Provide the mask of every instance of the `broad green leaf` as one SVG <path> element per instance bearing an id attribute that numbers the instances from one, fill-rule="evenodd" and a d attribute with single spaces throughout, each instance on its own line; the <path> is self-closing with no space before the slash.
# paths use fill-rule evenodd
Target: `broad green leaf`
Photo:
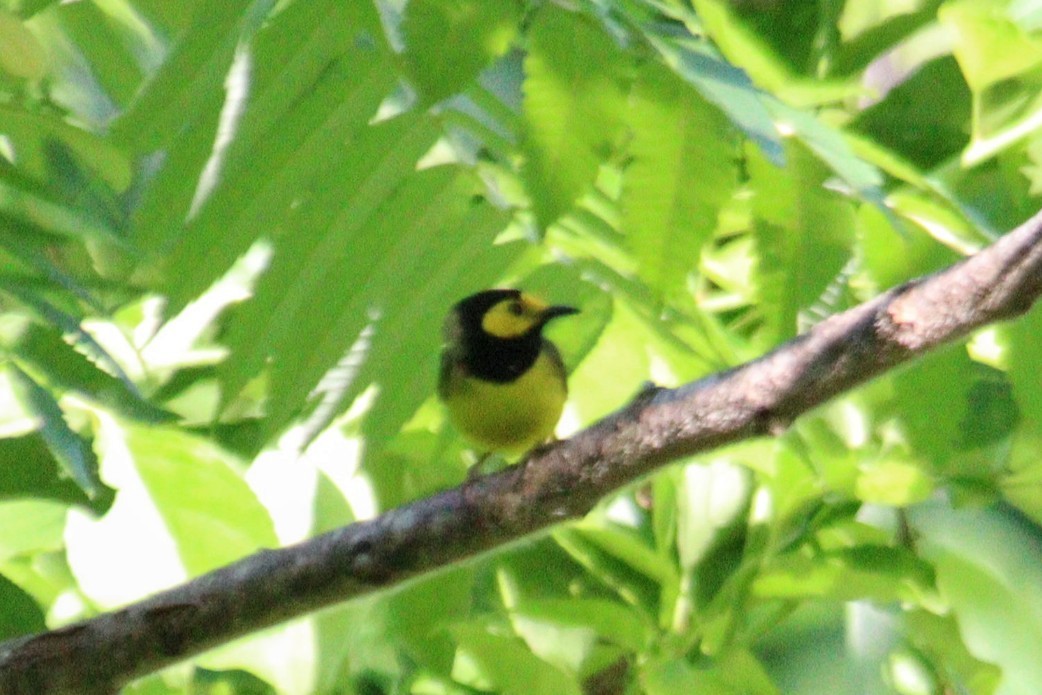
<path id="1" fill-rule="evenodd" d="M 822 179 L 822 183 L 828 182 L 831 187 L 843 193 L 877 205 L 886 212 L 881 187 L 884 181 L 880 172 L 873 164 L 858 157 L 851 144 L 841 131 L 808 113 L 789 106 L 779 101 L 768 101 L 768 107 L 783 131 L 792 132 L 792 139 L 797 141 L 839 179 Z"/>
<path id="2" fill-rule="evenodd" d="M 123 192 L 129 185 L 132 177 L 131 164 L 126 154 L 106 139 L 81 127 L 75 127 L 65 120 L 46 113 L 36 113 L 7 104 L 0 104 L 0 126 L 7 136 L 14 138 L 16 142 L 21 139 L 38 138 L 56 138 L 69 148 L 88 169 L 101 177 L 112 190 Z"/>
<path id="3" fill-rule="evenodd" d="M 131 427 L 127 431 L 127 444 L 135 466 L 151 502 L 166 525 L 186 570 L 192 575 L 201 574 L 263 548 L 277 546 L 277 541 L 270 517 L 243 479 L 233 458 L 206 440 L 190 436 L 171 429 L 140 429 Z"/>
<path id="4" fill-rule="evenodd" d="M 631 95 L 627 123 L 631 136 L 628 151 L 633 160 L 626 167 L 621 205 L 625 212 L 623 228 L 638 263 L 638 274 L 662 297 L 682 291 L 686 277 L 697 265 L 702 246 L 712 237 L 720 209 L 731 194 L 736 184 L 736 151 L 731 144 L 731 134 L 720 112 L 667 70 L 653 64 L 640 71 Z"/>
<path id="5" fill-rule="evenodd" d="M 695 665 L 679 659 L 654 659 L 642 666 L 640 681 L 648 695 L 779 695 L 781 691 L 774 685 L 760 661 L 751 653 L 743 649 L 734 649 L 709 662 Z"/>
<path id="6" fill-rule="evenodd" d="M 660 557 L 653 549 L 643 547 L 639 541 L 618 530 L 590 527 L 583 530 L 568 528 L 557 529 L 553 534 L 555 540 L 575 562 L 584 567 L 591 576 L 613 592 L 627 604 L 654 612 L 656 602 L 662 594 L 663 585 L 679 585 L 679 578 L 671 559 Z M 649 579 L 648 574 L 656 575 Z M 641 565 L 639 570 L 634 564 Z"/>
<path id="7" fill-rule="evenodd" d="M 853 130 L 870 135 L 875 143 L 887 147 L 926 171 L 942 165 L 945 161 L 958 155 L 966 144 L 971 114 L 971 96 L 953 58 L 946 55 L 928 62 L 906 80 L 889 91 L 883 99 L 860 112 L 851 124 Z M 943 100 L 946 105 L 942 110 L 935 107 L 938 100 Z"/>
<path id="8" fill-rule="evenodd" d="M 908 506 L 927 500 L 933 491 L 935 483 L 921 468 L 913 463 L 894 459 L 886 459 L 863 467 L 857 479 L 856 492 L 858 498 L 867 503 L 901 507 Z"/>
<path id="9" fill-rule="evenodd" d="M 1037 526 L 1024 524 L 1023 520 L 999 508 L 951 510 L 938 505 L 914 509 L 910 519 L 923 555 L 936 567 L 938 587 L 950 604 L 965 643 L 974 657 L 1002 668 L 1002 679 L 996 692 L 1023 695 L 1033 694 L 1042 678 L 1042 665 L 1037 658 L 1037 646 L 1042 638 L 1042 571 L 1035 559 L 1042 550 L 1042 539 Z"/>
<path id="10" fill-rule="evenodd" d="M 0 181 L 0 213 L 45 232 L 78 241 L 92 240 L 103 243 L 121 244 L 116 231 L 107 220 L 101 218 L 95 211 L 75 208 L 58 199 L 54 192 L 45 192 Z"/>
<path id="11" fill-rule="evenodd" d="M 910 641 L 917 646 L 922 652 L 934 655 L 934 666 L 954 673 L 960 682 L 964 684 L 969 692 L 985 695 L 993 695 L 1002 678 L 1002 672 L 997 666 L 974 657 L 963 641 L 957 617 L 951 613 L 941 616 L 922 610 L 908 612 L 904 618 Z"/>
<path id="12" fill-rule="evenodd" d="M 128 107 L 148 76 L 150 71 L 161 58 L 164 48 L 149 30 L 139 22 L 120 23 L 111 11 L 115 3 L 92 3 L 64 3 L 42 17 L 42 34 L 51 46 L 66 45 L 74 50 L 79 63 L 89 66 L 89 76 L 100 93 L 93 95 L 94 101 L 103 96 L 106 109 L 118 112 Z M 115 113 L 107 113 L 104 118 L 111 118 Z"/>
<path id="13" fill-rule="evenodd" d="M 523 114 L 525 124 L 522 148 L 525 158 L 522 172 L 537 220 L 544 228 L 570 209 L 593 184 L 599 166 L 609 155 L 625 114 L 623 58 L 607 35 L 582 15 L 565 11 L 553 5 L 542 6 L 528 31 L 529 44 L 524 66 L 525 73 Z"/>
<path id="14" fill-rule="evenodd" d="M 24 18 L 28 18 L 59 2 L 59 0 L 15 0 L 13 3 L 9 2 L 9 5 L 13 4 L 19 15 Z"/>
<path id="15" fill-rule="evenodd" d="M 1042 62 L 1042 42 L 1028 33 L 1016 22 L 1009 0 L 957 0 L 947 3 L 939 13 L 939 18 L 959 34 L 953 48 L 953 53 L 957 59 L 971 89 L 978 92 L 988 87 L 1021 75 L 1038 67 Z"/>
<path id="16" fill-rule="evenodd" d="M 1037 306 L 1028 313 L 1014 322 L 1001 328 L 1008 342 L 1008 354 L 1006 358 L 1009 367 L 1007 372 L 1013 388 L 1013 395 L 1022 414 L 1038 425 L 1042 425 L 1042 374 L 1038 367 L 1042 358 L 1042 344 L 1038 339 L 1042 326 L 1042 306 Z"/>
<path id="17" fill-rule="evenodd" d="M 525 636 L 525 629 L 533 623 L 543 624 L 580 631 L 587 630 L 598 639 L 618 646 L 635 653 L 647 648 L 653 629 L 644 616 L 621 604 L 598 599 L 582 598 L 536 599 L 523 602 L 510 614 L 516 629 L 530 644 L 534 651 L 549 660 L 548 656 L 540 652 L 533 635 Z M 528 625 L 521 625 L 521 621 L 528 621 Z"/>
<path id="18" fill-rule="evenodd" d="M 765 598 L 801 598 L 814 597 L 835 600 L 850 600 L 869 599 L 883 602 L 892 601 L 904 601 L 921 602 L 933 592 L 933 576 L 931 567 L 907 550 L 899 547 L 875 546 L 860 546 L 831 552 L 811 554 L 798 551 L 780 556 L 769 563 L 754 579 L 752 589 L 757 596 Z"/>
<path id="19" fill-rule="evenodd" d="M 137 390 L 121 366 L 83 326 L 78 318 L 52 303 L 43 293 L 33 291 L 32 286 L 18 282 L 10 282 L 0 279 L 0 292 L 14 297 L 33 313 L 39 319 L 54 329 L 58 329 L 66 339 L 125 385 L 126 390 L 133 393 Z"/>
<path id="20" fill-rule="evenodd" d="M 46 74 L 48 66 L 44 48 L 19 18 L 0 7 L 0 69 L 15 77 L 34 80 L 43 78 Z"/>
<path id="21" fill-rule="evenodd" d="M 703 560 L 710 547 L 721 540 L 721 535 L 732 525 L 744 523 L 743 512 L 747 511 L 751 493 L 751 482 L 748 471 L 726 461 L 718 461 L 708 465 L 690 464 L 682 469 L 677 497 L 677 547 L 680 568 L 684 571 L 690 571 Z"/>
<path id="22" fill-rule="evenodd" d="M 936 470 L 943 470 L 943 466 L 956 452 L 956 448 L 963 444 L 966 423 L 970 415 L 969 393 L 972 376 L 972 364 L 962 345 L 946 348 L 922 358 L 893 378 L 895 397 L 893 403 L 903 425 L 910 445 L 915 454 L 932 463 Z"/>
<path id="23" fill-rule="evenodd" d="M 533 655 L 520 640 L 497 635 L 478 626 L 461 625 L 453 627 L 451 631 L 458 643 L 467 665 L 454 669 L 459 672 L 456 677 L 464 682 L 473 681 L 474 686 L 487 688 L 505 695 L 579 695 L 581 690 L 577 681 L 557 668 Z"/>
<path id="24" fill-rule="evenodd" d="M 815 75 L 819 70 L 819 62 L 824 58 L 823 51 L 829 39 L 824 36 L 823 25 L 833 24 L 836 18 L 827 15 L 832 9 L 829 4 L 811 0 L 783 0 L 768 6 L 758 7 L 739 4 L 732 6 L 733 18 L 747 26 L 750 34 L 765 42 L 787 70 L 795 74 Z M 708 26 L 713 27 L 718 20 L 714 17 L 714 21 L 706 20 Z M 708 13 L 711 18 L 715 13 Z"/>
<path id="25" fill-rule="evenodd" d="M 69 511 L 65 532 L 67 560 L 82 594 L 96 605 L 111 609 L 188 580 L 191 572 L 199 573 L 225 564 L 257 550 L 278 545 L 270 519 L 235 467 L 239 463 L 208 441 L 168 428 L 124 428 L 111 417 L 100 415 L 97 440 L 103 480 L 119 490 L 113 505 L 103 516 L 85 514 L 75 509 Z"/>
<path id="26" fill-rule="evenodd" d="M 874 207 L 863 206 L 858 214 L 859 239 L 864 257 L 863 264 L 868 276 L 880 291 L 896 286 L 913 278 L 930 273 L 952 264 L 960 258 L 960 254 L 938 241 L 935 235 L 940 230 L 947 233 L 957 221 L 946 215 L 947 211 L 931 204 L 921 205 L 922 201 L 894 199 L 892 204 L 916 224 L 895 228 L 892 221 Z"/>
<path id="27" fill-rule="evenodd" d="M 62 534 L 64 526 L 67 505 L 54 502 L 41 500 L 35 494 L 33 499 L 26 499 L 0 502 L 0 564 L 18 556 L 61 550 L 63 546 Z"/>
<path id="28" fill-rule="evenodd" d="M 487 63 L 507 51 L 516 34 L 521 11 L 520 3 L 515 0 L 488 3 L 481 0 L 413 0 L 407 4 L 403 27 L 406 43 L 405 55 L 407 70 L 416 83 L 423 102 L 430 104 L 462 91 Z"/>
<path id="29" fill-rule="evenodd" d="M 855 217 L 850 203 L 821 188 L 829 173 L 803 145 L 790 141 L 788 163 L 784 169 L 777 168 L 752 151 L 748 164 L 754 196 L 754 210 L 757 217 L 756 240 L 761 255 L 758 269 L 760 298 L 765 320 L 779 340 L 796 335 L 798 314 L 813 306 L 851 258 L 854 237 Z"/>
<path id="30" fill-rule="evenodd" d="M 703 46 L 656 35 L 650 32 L 645 35 L 660 54 L 664 62 L 682 78 L 691 84 L 710 102 L 714 104 L 761 149 L 763 155 L 778 166 L 784 165 L 784 147 L 773 116 L 768 108 L 769 97 L 757 89 L 744 71 L 726 62 Z"/>
<path id="31" fill-rule="evenodd" d="M 852 81 L 843 81 L 821 76 L 824 56 L 820 50 L 829 35 L 818 30 L 819 11 L 825 23 L 829 21 L 824 15 L 835 7 L 833 3 L 814 3 L 797 0 L 784 0 L 768 8 L 749 9 L 745 17 L 741 16 L 741 7 L 719 0 L 695 0 L 693 4 L 704 29 L 729 61 L 747 71 L 754 82 L 794 103 L 803 104 L 827 103 L 855 94 L 858 86 Z M 772 34 L 782 37 L 781 43 L 772 43 L 767 39 Z"/>
<path id="32" fill-rule="evenodd" d="M 655 581 L 662 583 L 676 581 L 675 569 L 672 563 L 666 562 L 632 532 L 619 528 L 602 527 L 589 524 L 580 524 L 562 534 L 575 538 L 579 538 L 627 565 L 631 569 Z"/>
<path id="33" fill-rule="evenodd" d="M 829 74 L 844 75 L 863 70 L 893 47 L 897 46 L 924 27 L 935 21 L 937 10 L 946 0 L 927 0 L 906 8 L 898 3 L 865 5 L 844 3 L 844 16 L 838 28 L 843 35 L 843 41 L 837 46 L 835 55 L 829 57 Z M 882 20 L 870 26 L 862 26 L 852 37 L 849 16 L 860 11 L 873 18 Z M 881 14 L 886 14 L 881 19 L 877 16 Z"/>
<path id="34" fill-rule="evenodd" d="M 6 640 L 23 635 L 45 631 L 47 627 L 44 618 L 44 614 L 40 607 L 30 596 L 4 576 L 0 575 L 0 604 L 4 609 L 0 614 L 0 639 Z"/>
<path id="35" fill-rule="evenodd" d="M 987 0 L 980 2 L 961 1 L 946 3 L 939 15 L 942 21 L 956 33 L 953 53 L 974 95 L 972 142 L 963 157 L 967 163 L 974 164 L 1000 151 L 1011 143 L 1036 130 L 1042 122 L 1042 99 L 1038 95 L 1037 85 L 1042 78 L 1042 42 L 1027 27 L 1019 24 L 1011 3 L 1004 0 Z"/>

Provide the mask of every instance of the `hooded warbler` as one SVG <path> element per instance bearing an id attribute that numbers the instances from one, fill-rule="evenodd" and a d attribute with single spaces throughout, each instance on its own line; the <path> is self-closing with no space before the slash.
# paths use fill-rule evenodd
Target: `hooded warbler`
<path id="1" fill-rule="evenodd" d="M 523 453 L 551 438 L 563 408 L 567 396 L 566 372 L 557 347 L 542 336 L 543 327 L 554 318 L 577 313 L 578 309 L 568 306 L 551 306 L 531 295 L 515 289 L 493 289 L 480 292 L 462 300 L 453 307 L 445 321 L 445 342 L 438 388 L 439 397 L 445 404 L 451 421 L 460 432 L 483 452 Z"/>

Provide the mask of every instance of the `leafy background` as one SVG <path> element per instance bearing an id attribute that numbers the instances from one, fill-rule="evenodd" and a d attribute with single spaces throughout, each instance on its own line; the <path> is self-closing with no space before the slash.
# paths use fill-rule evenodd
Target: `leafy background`
<path id="1" fill-rule="evenodd" d="M 583 309 L 553 330 L 573 373 L 563 435 L 624 404 L 647 379 L 672 386 L 751 359 L 835 312 L 975 251 L 1038 209 L 1042 190 L 1042 4 L 1036 0 L 575 0 L 356 0 L 181 0 L 0 0 L 0 635 L 7 637 L 65 624 L 134 600 L 264 548 L 298 540 L 460 482 L 471 458 L 432 400 L 442 314 L 457 298 L 490 285 L 516 285 Z M 133 684 L 127 693 L 889 693 L 1031 694 L 1042 680 L 1042 462 L 1041 312 L 992 328 L 817 409 L 776 440 L 751 442 L 678 464 L 605 502 L 587 518 L 389 592 L 274 628 Z"/>

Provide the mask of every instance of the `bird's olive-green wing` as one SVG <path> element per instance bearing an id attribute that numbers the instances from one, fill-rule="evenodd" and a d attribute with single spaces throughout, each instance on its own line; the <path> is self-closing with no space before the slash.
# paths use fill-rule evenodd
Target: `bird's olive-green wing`
<path id="1" fill-rule="evenodd" d="M 548 357 L 555 374 L 559 377 L 564 385 L 567 393 L 567 373 L 565 365 L 558 349 L 552 342 L 544 339 L 542 343 L 542 350 Z"/>

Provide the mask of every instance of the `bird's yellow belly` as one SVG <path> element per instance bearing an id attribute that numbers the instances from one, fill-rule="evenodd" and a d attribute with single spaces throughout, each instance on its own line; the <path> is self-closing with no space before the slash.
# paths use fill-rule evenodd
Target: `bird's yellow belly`
<path id="1" fill-rule="evenodd" d="M 500 384 L 465 377 L 456 385 L 449 403 L 449 412 L 455 426 L 480 449 L 514 454 L 524 452 L 550 438 L 560 417 L 566 398 L 566 388 L 546 354 L 541 354 L 532 368 L 513 382 Z"/>

